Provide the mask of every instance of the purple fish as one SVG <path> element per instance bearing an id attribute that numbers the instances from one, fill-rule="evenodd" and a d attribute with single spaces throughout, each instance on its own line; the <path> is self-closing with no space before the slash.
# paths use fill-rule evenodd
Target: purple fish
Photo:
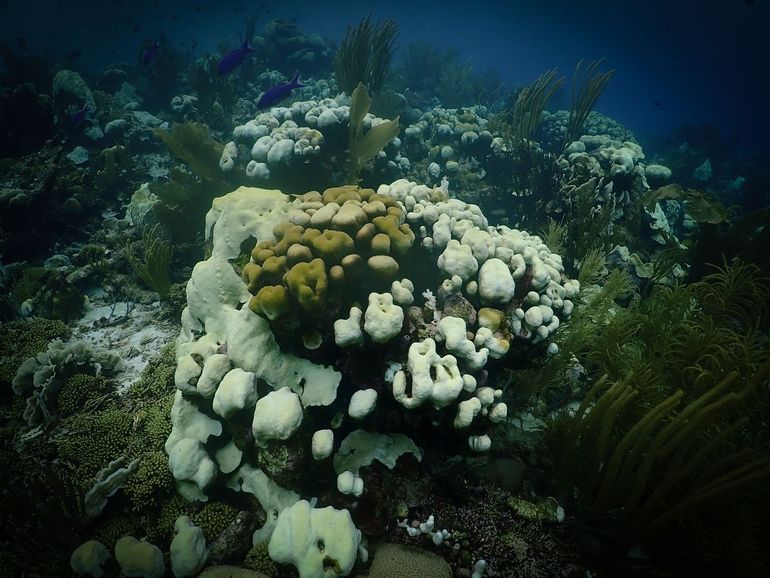
<path id="1" fill-rule="evenodd" d="M 156 39 L 152 44 L 148 44 L 142 51 L 141 56 L 141 61 L 144 66 L 148 66 L 157 59 L 160 54 L 160 45 Z"/>
<path id="2" fill-rule="evenodd" d="M 289 82 L 280 84 L 270 88 L 261 96 L 257 104 L 258 109 L 268 108 L 280 102 L 290 96 L 293 89 L 306 86 L 301 81 L 299 77 L 299 73 L 298 71 Z"/>
<path id="3" fill-rule="evenodd" d="M 219 75 L 226 75 L 233 71 L 242 64 L 247 54 L 254 51 L 254 48 L 249 44 L 248 39 L 243 41 L 241 46 L 227 53 L 219 62 L 217 69 Z"/>
<path id="4" fill-rule="evenodd" d="M 88 105 L 86 103 L 81 109 L 76 111 L 70 115 L 69 119 L 72 127 L 77 127 L 84 122 L 89 109 Z"/>

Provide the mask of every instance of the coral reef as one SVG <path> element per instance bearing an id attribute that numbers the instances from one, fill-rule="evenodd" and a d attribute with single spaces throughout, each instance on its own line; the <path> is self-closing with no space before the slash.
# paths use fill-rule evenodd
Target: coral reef
<path id="1" fill-rule="evenodd" d="M 97 65 L 113 48 L 59 53 L 65 32 L 56 32 L 45 63 L 31 34 L 0 45 L 0 174 L 0 381 L 6 386 L 0 400 L 0 574 L 14 576 L 399 576 L 767 575 L 769 465 L 766 436 L 769 373 L 768 172 L 759 158 L 709 125 L 682 127 L 663 139 L 637 141 L 629 128 L 594 109 L 614 73 L 600 60 L 577 62 L 570 87 L 555 67 L 515 88 L 461 54 L 473 15 L 449 6 L 460 25 L 450 31 L 426 20 L 416 43 L 397 46 L 399 22 L 366 16 L 335 41 L 299 27 L 297 18 L 269 18 L 274 7 L 233 7 L 246 27 L 207 41 L 159 32 L 141 40 L 142 10 L 125 20 L 140 50 L 137 61 Z M 260 96 L 300 74 L 302 84 L 269 108 Z M 233 47 L 249 55 L 234 70 L 220 64 Z M 622 115 L 642 136 L 638 116 L 649 114 L 637 103 Z M 674 106 L 654 101 L 661 120 L 677 117 Z M 443 36 L 441 48 L 427 42 L 431 33 Z M 501 51 L 500 58 L 515 63 L 520 55 Z M 530 73 L 515 65 L 507 75 Z"/>

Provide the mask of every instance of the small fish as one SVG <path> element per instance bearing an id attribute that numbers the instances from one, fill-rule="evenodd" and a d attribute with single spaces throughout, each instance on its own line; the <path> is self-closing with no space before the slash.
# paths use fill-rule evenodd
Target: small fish
<path id="1" fill-rule="evenodd" d="M 81 51 L 76 49 L 70 51 L 65 54 L 66 57 L 71 60 L 75 60 L 80 57 L 82 53 L 81 52 Z"/>
<path id="2" fill-rule="evenodd" d="M 656 100 L 651 103 L 654 105 L 654 106 L 659 108 L 663 107 L 663 104 L 659 101 Z"/>
<path id="3" fill-rule="evenodd" d="M 71 127 L 77 127 L 83 123 L 89 110 L 88 104 L 84 104 L 82 108 L 70 114 L 69 119 Z"/>
<path id="4" fill-rule="evenodd" d="M 135 33 L 139 32 L 141 30 L 141 26 L 139 23 L 132 28 L 132 32 Z"/>
<path id="5" fill-rule="evenodd" d="M 218 73 L 220 76 L 228 74 L 233 71 L 242 64 L 247 54 L 254 51 L 254 48 L 250 46 L 248 39 L 243 41 L 241 46 L 228 52 L 219 62 L 217 68 Z"/>
<path id="6" fill-rule="evenodd" d="M 146 44 L 141 53 L 140 59 L 143 65 L 147 66 L 151 64 L 159 57 L 160 53 L 160 43 L 156 40 L 150 44 Z"/>
<path id="7" fill-rule="evenodd" d="M 17 44 L 21 50 L 27 50 L 28 47 L 27 42 L 25 37 L 21 36 L 20 36 L 18 37 L 17 38 Z"/>
<path id="8" fill-rule="evenodd" d="M 261 96 L 257 104 L 258 109 L 268 108 L 280 102 L 290 96 L 293 90 L 293 89 L 306 86 L 301 82 L 298 71 L 289 82 L 280 84 L 270 88 Z"/>

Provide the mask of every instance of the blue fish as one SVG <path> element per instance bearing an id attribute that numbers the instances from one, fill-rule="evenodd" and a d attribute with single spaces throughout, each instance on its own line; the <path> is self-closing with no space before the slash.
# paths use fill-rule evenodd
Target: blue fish
<path id="1" fill-rule="evenodd" d="M 242 64 L 248 53 L 254 52 L 254 48 L 249 43 L 248 39 L 243 41 L 241 46 L 229 52 L 222 58 L 218 64 L 217 70 L 219 75 L 226 75 L 233 71 Z"/>
<path id="2" fill-rule="evenodd" d="M 280 84 L 270 88 L 261 96 L 257 104 L 258 109 L 268 108 L 280 102 L 290 96 L 294 88 L 300 88 L 306 86 L 301 82 L 298 71 L 289 82 Z"/>
<path id="3" fill-rule="evenodd" d="M 157 59 L 160 54 L 160 45 L 156 39 L 152 44 L 148 44 L 142 51 L 141 56 L 141 61 L 144 66 L 148 66 Z"/>
<path id="4" fill-rule="evenodd" d="M 74 112 L 69 115 L 70 125 L 73 127 L 77 127 L 84 122 L 89 109 L 88 105 L 84 103 L 84 105 L 81 109 Z"/>

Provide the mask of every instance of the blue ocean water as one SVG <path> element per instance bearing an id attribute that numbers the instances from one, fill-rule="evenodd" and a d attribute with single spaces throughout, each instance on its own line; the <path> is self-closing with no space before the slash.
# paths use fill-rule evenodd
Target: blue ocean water
<path id="1" fill-rule="evenodd" d="M 370 13 L 375 18 L 396 18 L 400 28 L 397 47 L 421 40 L 440 49 L 455 49 L 462 60 L 467 58 L 480 74 L 494 70 L 511 89 L 528 83 L 543 71 L 556 66 L 568 74 L 579 59 L 606 58 L 607 66 L 618 70 L 613 83 L 608 87 L 598 109 L 625 124 L 641 138 L 656 139 L 680 126 L 710 124 L 720 129 L 727 139 L 738 138 L 739 146 L 768 148 L 768 117 L 760 112 L 770 92 L 767 75 L 761 72 L 763 57 L 770 52 L 766 30 L 770 8 L 762 1 L 715 0 L 671 2 L 663 0 L 627 0 L 614 6 L 600 0 L 532 2 L 521 0 L 469 3 L 459 0 L 419 3 L 397 0 L 382 4 L 363 2 L 318 3 L 306 2 L 181 2 L 148 0 L 99 2 L 25 2 L 10 0 L 2 3 L 2 39 L 13 47 L 18 37 L 26 38 L 29 53 L 38 54 L 51 63 L 67 64 L 67 52 L 78 51 L 77 67 L 94 73 L 107 64 L 134 61 L 142 40 L 164 33 L 173 47 L 195 57 L 237 40 L 246 15 L 257 17 L 258 27 L 273 18 L 293 19 L 303 30 L 312 31 L 339 42 L 347 26 Z"/>

